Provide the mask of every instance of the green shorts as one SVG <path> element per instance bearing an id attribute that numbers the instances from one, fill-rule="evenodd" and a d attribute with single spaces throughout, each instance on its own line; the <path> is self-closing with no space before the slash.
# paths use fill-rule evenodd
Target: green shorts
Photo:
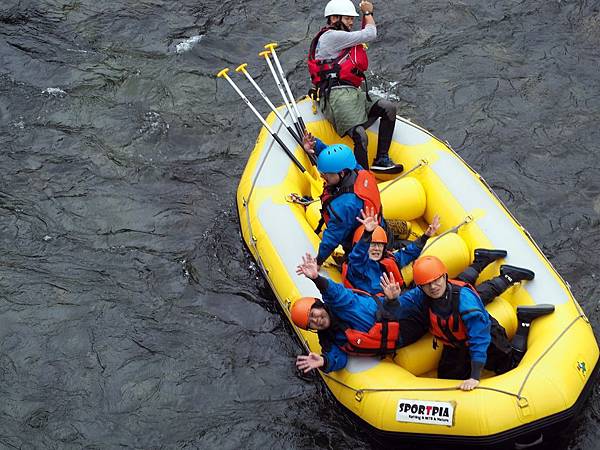
<path id="1" fill-rule="evenodd" d="M 327 101 L 321 98 L 320 103 L 321 109 L 325 116 L 333 125 L 338 135 L 342 137 L 346 134 L 354 127 L 367 122 L 369 112 L 374 103 L 380 99 L 371 95 L 372 101 L 367 100 L 366 94 L 362 89 L 349 86 L 331 88 Z"/>

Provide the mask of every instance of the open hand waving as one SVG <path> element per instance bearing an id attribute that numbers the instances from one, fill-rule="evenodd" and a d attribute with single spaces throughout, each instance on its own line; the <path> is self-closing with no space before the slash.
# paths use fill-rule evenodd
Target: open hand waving
<path id="1" fill-rule="evenodd" d="M 397 299 L 400 294 L 401 290 L 399 282 L 395 281 L 393 273 L 389 273 L 384 272 L 380 279 L 380 284 L 383 290 L 385 297 L 389 300 L 393 300 Z"/>
<path id="2" fill-rule="evenodd" d="M 364 227 L 366 231 L 370 232 L 374 231 L 378 224 L 378 216 L 375 212 L 375 207 L 366 207 L 365 210 L 361 209 L 361 217 L 356 218 Z"/>
<path id="3" fill-rule="evenodd" d="M 318 276 L 318 266 L 316 260 L 310 253 L 306 253 L 306 255 L 302 257 L 302 262 L 297 266 L 296 273 L 299 275 L 303 275 L 309 278 L 315 280 Z"/>

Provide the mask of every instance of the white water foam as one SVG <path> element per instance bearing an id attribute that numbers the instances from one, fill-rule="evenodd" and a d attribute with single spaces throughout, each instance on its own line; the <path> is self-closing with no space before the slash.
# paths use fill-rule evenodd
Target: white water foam
<path id="1" fill-rule="evenodd" d="M 45 89 L 41 92 L 44 93 L 46 93 L 55 96 L 59 96 L 66 95 L 66 92 L 63 90 L 59 88 L 50 87 L 50 88 Z"/>
<path id="2" fill-rule="evenodd" d="M 203 35 L 196 35 L 198 36 L 193 36 L 177 44 L 175 48 L 176 53 L 182 53 L 190 50 L 191 49 L 202 39 Z"/>
<path id="3" fill-rule="evenodd" d="M 376 96 L 377 96 L 385 99 L 397 101 L 401 99 L 396 95 L 392 93 L 388 92 L 381 87 L 377 86 L 370 86 L 368 91 Z M 397 83 L 398 82 L 390 82 L 389 85 L 393 88 Z"/>

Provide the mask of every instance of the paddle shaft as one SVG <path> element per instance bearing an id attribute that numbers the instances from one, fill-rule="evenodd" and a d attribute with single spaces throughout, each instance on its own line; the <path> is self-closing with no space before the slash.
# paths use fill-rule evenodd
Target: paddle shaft
<path id="1" fill-rule="evenodd" d="M 253 105 L 233 81 L 226 73 L 221 72 L 220 75 L 227 80 L 232 87 L 257 117 L 263 125 L 269 132 L 273 138 L 281 147 L 292 161 L 298 168 L 303 174 L 307 171 L 302 164 L 298 160 L 280 138 L 263 118 Z"/>
<path id="2" fill-rule="evenodd" d="M 295 112 L 302 131 L 301 136 L 303 136 L 306 129 L 306 127 L 297 107 L 296 103 L 290 88 L 283 70 L 275 50 L 275 44 L 269 44 L 264 48 L 269 48 L 270 50 L 276 65 L 289 97 L 292 105 Z"/>
<path id="3" fill-rule="evenodd" d="M 303 137 L 303 130 L 299 123 L 298 118 L 295 113 L 291 106 L 291 102 L 289 101 L 284 89 L 270 59 L 268 50 L 259 54 L 264 57 L 279 90 L 281 96 L 291 118 L 297 131 L 299 136 Z"/>
<path id="4" fill-rule="evenodd" d="M 276 108 L 253 78 L 245 68 L 243 64 L 235 70 L 240 71 L 245 75 L 248 80 L 261 96 L 275 114 L 280 121 L 284 124 L 289 132 L 299 145 L 303 146 L 302 140 L 293 128 L 289 125 L 287 123 L 279 113 Z"/>

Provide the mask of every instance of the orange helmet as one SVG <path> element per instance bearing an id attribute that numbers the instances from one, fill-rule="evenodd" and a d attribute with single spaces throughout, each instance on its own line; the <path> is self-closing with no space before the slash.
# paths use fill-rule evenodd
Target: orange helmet
<path id="1" fill-rule="evenodd" d="M 413 265 L 413 279 L 416 285 L 424 285 L 429 283 L 442 276 L 447 274 L 447 268 L 441 260 L 435 256 L 422 256 L 415 261 Z"/>
<path id="2" fill-rule="evenodd" d="M 385 231 L 381 226 L 377 226 L 373 232 L 372 236 L 371 243 L 380 243 L 387 244 L 388 240 L 387 239 L 387 235 Z M 360 225 L 356 230 L 353 237 L 353 244 L 356 244 L 361 238 L 363 234 L 364 230 L 364 225 Z"/>
<path id="3" fill-rule="evenodd" d="M 307 330 L 308 328 L 309 317 L 310 311 L 312 307 L 318 300 L 313 297 L 303 297 L 296 300 L 293 304 L 290 311 L 292 322 L 293 320 L 294 324 L 300 328 Z"/>

